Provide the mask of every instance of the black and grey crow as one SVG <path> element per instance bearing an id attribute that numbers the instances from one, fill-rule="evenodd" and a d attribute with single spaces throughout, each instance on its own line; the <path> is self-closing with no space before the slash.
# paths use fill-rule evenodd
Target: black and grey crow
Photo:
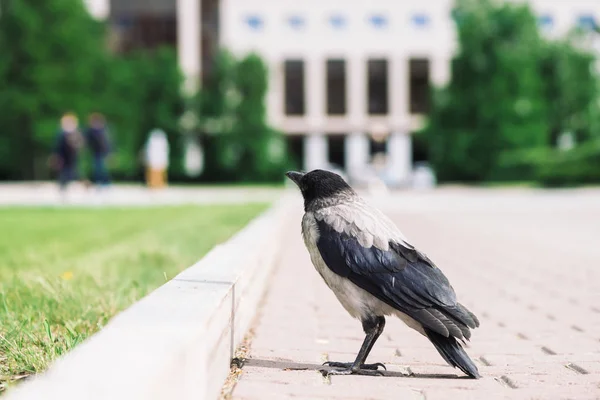
<path id="1" fill-rule="evenodd" d="M 303 195 L 305 213 L 302 220 L 302 235 L 314 266 L 349 314 L 361 321 L 366 336 L 354 363 L 329 362 L 324 363 L 335 369 L 326 372 L 336 375 L 360 374 L 365 375 L 377 375 L 379 366 L 385 367 L 381 363 L 365 364 L 366 358 L 385 327 L 385 316 L 394 315 L 431 341 L 441 356 L 452 366 L 457 367 L 472 378 L 480 378 L 478 370 L 459 342 L 467 340 L 471 337 L 470 329 L 480 326 L 477 317 L 457 301 L 456 295 L 447 278 L 426 255 L 412 246 L 389 218 L 376 208 L 367 204 L 339 175 L 324 170 L 314 170 L 307 173 L 289 172 L 285 175 L 298 186 Z"/>

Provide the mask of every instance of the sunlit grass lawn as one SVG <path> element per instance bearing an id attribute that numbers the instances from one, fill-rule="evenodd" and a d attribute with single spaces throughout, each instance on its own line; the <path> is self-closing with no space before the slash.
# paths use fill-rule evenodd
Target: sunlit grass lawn
<path id="1" fill-rule="evenodd" d="M 265 209 L 267 205 L 252 204 L 246 205 L 200 206 L 114 209 L 24 208 L 0 208 L 0 393 L 7 382 L 44 370 L 51 361 L 61 355 L 104 326 L 111 317 L 148 293 L 199 259 L 216 244 L 225 240 Z"/>

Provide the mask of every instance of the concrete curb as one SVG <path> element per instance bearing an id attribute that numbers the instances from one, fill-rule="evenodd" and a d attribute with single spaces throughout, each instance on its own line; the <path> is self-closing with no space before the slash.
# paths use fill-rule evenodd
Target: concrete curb
<path id="1" fill-rule="evenodd" d="M 294 204 L 289 195 L 284 194 L 270 210 L 258 217 L 227 242 L 216 247 L 197 263 L 111 320 L 106 327 L 68 354 L 55 362 L 45 374 L 40 375 L 10 391 L 4 398 L 8 400 L 41 399 L 73 400 L 92 399 L 130 400 L 137 399 L 216 399 L 230 370 L 230 359 L 249 328 L 272 271 L 277 262 L 284 230 L 288 227 L 290 209 Z"/>

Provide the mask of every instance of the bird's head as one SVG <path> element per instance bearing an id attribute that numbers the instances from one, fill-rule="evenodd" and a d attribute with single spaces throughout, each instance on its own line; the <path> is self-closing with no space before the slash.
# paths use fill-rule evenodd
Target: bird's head
<path id="1" fill-rule="evenodd" d="M 317 169 L 306 173 L 291 171 L 286 173 L 286 176 L 296 184 L 303 195 L 305 210 L 312 210 L 340 203 L 354 197 L 356 194 L 352 188 L 346 183 L 342 177 L 337 174 L 323 170 Z"/>

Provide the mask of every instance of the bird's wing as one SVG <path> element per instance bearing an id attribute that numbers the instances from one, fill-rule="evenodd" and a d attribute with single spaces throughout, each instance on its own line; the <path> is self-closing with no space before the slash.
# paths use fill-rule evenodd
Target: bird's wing
<path id="1" fill-rule="evenodd" d="M 359 203 L 355 210 L 353 204 L 330 207 L 315 213 L 319 235 L 317 246 L 325 263 L 334 273 L 347 278 L 385 303 L 406 314 L 425 326 L 445 336 L 451 335 L 462 339 L 471 337 L 469 329 L 478 326 L 477 318 L 465 308 L 457 302 L 455 293 L 447 278 L 429 259 L 406 241 L 389 219 L 383 218 L 381 226 L 377 226 L 379 215 L 374 213 L 371 207 Z"/>

